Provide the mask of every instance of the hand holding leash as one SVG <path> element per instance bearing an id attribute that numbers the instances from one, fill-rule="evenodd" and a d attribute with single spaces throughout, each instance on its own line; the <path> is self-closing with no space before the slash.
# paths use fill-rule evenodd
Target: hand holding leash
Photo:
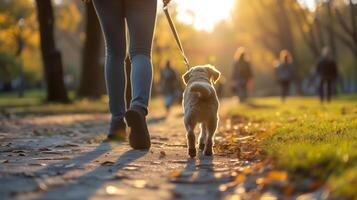
<path id="1" fill-rule="evenodd" d="M 167 6 L 170 2 L 172 0 L 163 0 L 163 3 L 164 7 L 168 7 Z"/>

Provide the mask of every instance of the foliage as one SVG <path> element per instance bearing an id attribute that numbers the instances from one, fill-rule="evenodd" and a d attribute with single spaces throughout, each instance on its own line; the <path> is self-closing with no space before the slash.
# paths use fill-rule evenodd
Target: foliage
<path id="1" fill-rule="evenodd" d="M 349 1 L 335 0 L 332 9 L 332 19 L 329 18 L 326 8 L 326 1 L 318 0 L 316 8 L 308 8 L 298 0 L 263 0 L 251 1 L 237 0 L 229 18 L 217 24 L 212 31 L 203 31 L 195 29 L 193 25 L 184 23 L 176 19 L 177 12 L 179 11 L 174 3 L 169 6 L 187 55 L 192 65 L 209 63 L 216 65 L 226 79 L 228 84 L 235 50 L 241 46 L 245 46 L 253 65 L 255 77 L 255 85 L 253 89 L 254 94 L 261 95 L 273 94 L 277 92 L 274 76 L 273 68 L 276 63 L 278 53 L 282 48 L 290 49 L 293 54 L 299 78 L 303 79 L 310 75 L 323 45 L 330 45 L 328 27 L 333 27 L 337 35 L 346 35 L 346 31 L 341 27 L 334 9 L 338 9 L 341 17 L 350 23 L 349 10 Z M 16 53 L 19 31 L 18 22 L 22 17 L 24 26 L 21 32 L 25 45 L 21 58 L 25 73 L 30 80 L 39 80 L 43 78 L 39 50 L 39 37 L 37 31 L 37 24 L 33 1 L 29 0 L 10 1 L 0 0 L 0 51 L 9 54 Z M 63 0 L 61 1 L 54 1 L 56 21 L 56 36 L 58 47 L 62 52 L 66 74 L 73 75 L 75 84 L 78 81 L 82 47 L 85 36 L 84 29 L 84 5 L 79 1 Z M 170 29 L 163 12 L 159 8 L 153 48 L 154 80 L 154 84 L 159 82 L 159 70 L 169 58 L 178 72 L 183 73 L 185 68 Z M 356 60 L 349 48 L 335 36 L 336 49 L 340 72 L 343 78 L 354 79 Z M 196 13 L 190 13 L 194 19 Z"/>
<path id="2" fill-rule="evenodd" d="M 0 3 L 0 52 L 2 56 L 3 63 L 6 59 L 6 65 L 2 67 L 2 69 L 7 68 L 6 72 L 1 74 L 0 80 L 5 80 L 4 77 L 8 81 L 17 77 L 18 76 L 20 64 L 24 66 L 25 77 L 29 80 L 39 80 L 41 72 L 39 59 L 33 59 L 39 57 L 37 48 L 39 41 L 38 34 L 36 28 L 36 16 L 34 10 L 34 6 L 30 0 L 9 1 L 1 0 Z"/>
<path id="3" fill-rule="evenodd" d="M 15 78 L 19 70 L 19 63 L 16 57 L 0 52 L 0 80 L 10 81 L 11 80 Z"/>

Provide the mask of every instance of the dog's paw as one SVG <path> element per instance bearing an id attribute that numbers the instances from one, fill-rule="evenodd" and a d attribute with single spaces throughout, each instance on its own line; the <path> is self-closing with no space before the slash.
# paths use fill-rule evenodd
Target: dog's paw
<path id="1" fill-rule="evenodd" d="M 203 151 L 205 147 L 205 144 L 203 143 L 199 143 L 199 149 Z"/>
<path id="2" fill-rule="evenodd" d="M 196 155 L 196 148 L 192 148 L 194 149 L 188 149 L 188 153 L 191 158 L 195 157 Z"/>
<path id="3" fill-rule="evenodd" d="M 205 149 L 203 153 L 205 156 L 212 156 L 213 154 L 213 150 L 211 149 Z"/>

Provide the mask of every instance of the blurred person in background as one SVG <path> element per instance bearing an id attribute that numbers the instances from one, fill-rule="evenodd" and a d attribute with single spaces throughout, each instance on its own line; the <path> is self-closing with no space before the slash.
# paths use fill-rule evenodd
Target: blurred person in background
<path id="1" fill-rule="evenodd" d="M 253 73 L 251 68 L 251 64 L 247 58 L 245 50 L 243 47 L 239 47 L 241 48 L 238 48 L 234 56 L 234 60 L 232 76 L 233 86 L 234 89 L 239 98 L 240 102 L 244 102 L 247 100 L 248 96 L 248 92 L 247 90 L 249 82 L 251 81 L 253 77 Z"/>
<path id="2" fill-rule="evenodd" d="M 332 55 L 331 51 L 329 47 L 325 47 L 322 51 L 321 57 L 317 63 L 316 68 L 316 76 L 318 77 L 319 81 L 318 90 L 321 103 L 322 103 L 327 100 L 329 102 L 331 101 L 331 97 L 333 92 L 334 85 L 336 82 L 338 75 L 337 64 Z"/>
<path id="3" fill-rule="evenodd" d="M 294 77 L 294 73 L 293 62 L 291 53 L 287 50 L 282 50 L 280 53 L 279 59 L 279 63 L 276 67 L 275 70 L 275 74 L 278 82 L 281 88 L 281 98 L 282 102 L 284 102 L 289 94 L 290 87 L 291 81 L 292 81 Z"/>
<path id="4" fill-rule="evenodd" d="M 160 77 L 161 91 L 164 96 L 164 102 L 166 110 L 166 115 L 168 115 L 170 111 L 170 109 L 175 100 L 177 96 L 177 92 L 179 89 L 179 81 L 176 73 L 172 67 L 171 66 L 170 61 L 166 61 L 166 66 L 162 69 L 160 73 Z"/>

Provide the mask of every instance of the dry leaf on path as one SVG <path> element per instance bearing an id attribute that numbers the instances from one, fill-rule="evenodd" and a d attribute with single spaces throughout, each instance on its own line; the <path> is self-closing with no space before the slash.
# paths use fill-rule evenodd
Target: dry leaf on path
<path id="1" fill-rule="evenodd" d="M 72 158 L 69 157 L 53 157 L 55 158 L 50 157 L 46 157 L 44 158 L 34 158 L 37 160 L 68 160 Z"/>
<path id="2" fill-rule="evenodd" d="M 166 156 L 166 152 L 164 151 L 160 151 L 160 155 L 159 158 L 164 158 Z"/>
<path id="3" fill-rule="evenodd" d="M 178 177 L 182 175 L 182 172 L 180 171 L 174 171 L 176 172 L 172 172 L 168 175 L 173 178 L 174 178 Z"/>
<path id="4" fill-rule="evenodd" d="M 32 166 L 45 166 L 48 164 L 42 163 L 30 163 L 27 165 Z"/>
<path id="5" fill-rule="evenodd" d="M 235 178 L 234 183 L 238 185 L 239 184 L 245 181 L 246 180 L 246 176 L 242 174 L 239 175 Z"/>
<path id="6" fill-rule="evenodd" d="M 122 169 L 124 170 L 131 171 L 135 171 L 139 169 L 138 167 L 134 166 L 127 166 Z"/>
<path id="7" fill-rule="evenodd" d="M 113 166 L 115 163 L 111 161 L 105 161 L 101 163 L 101 166 Z"/>
<path id="8" fill-rule="evenodd" d="M 256 139 L 259 140 L 263 139 L 272 135 L 273 134 L 272 131 L 268 130 L 266 131 L 261 132 L 256 135 Z"/>
<path id="9" fill-rule="evenodd" d="M 268 173 L 266 177 L 270 179 L 270 180 L 284 182 L 282 181 L 287 181 L 288 177 L 288 173 L 284 171 L 272 171 L 268 172 Z"/>

